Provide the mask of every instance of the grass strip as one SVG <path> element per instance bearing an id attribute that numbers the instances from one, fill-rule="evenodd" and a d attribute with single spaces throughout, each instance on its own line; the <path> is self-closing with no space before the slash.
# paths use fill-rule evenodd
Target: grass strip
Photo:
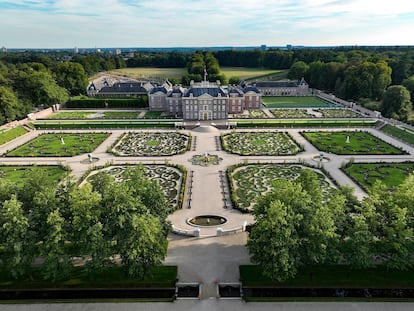
<path id="1" fill-rule="evenodd" d="M 27 133 L 28 131 L 22 126 L 18 126 L 12 129 L 0 132 L 0 145 L 4 144 L 14 139 Z"/>

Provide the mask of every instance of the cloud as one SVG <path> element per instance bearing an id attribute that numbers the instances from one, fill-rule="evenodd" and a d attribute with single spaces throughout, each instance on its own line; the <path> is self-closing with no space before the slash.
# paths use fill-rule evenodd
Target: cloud
<path id="1" fill-rule="evenodd" d="M 0 2 L 0 31 L 1 45 L 21 47 L 35 47 L 72 46 L 161 46 L 254 45 L 258 44 L 281 45 L 295 41 L 309 43 L 310 39 L 315 46 L 337 41 L 339 45 L 353 37 L 372 42 L 373 32 L 379 45 L 394 41 L 393 29 L 410 33 L 409 21 L 414 19 L 414 0 L 378 0 L 374 2 L 369 0 L 305 0 L 301 1 L 283 0 L 242 1 L 238 0 L 157 0 L 16 0 Z M 411 38 L 400 36 L 401 44 L 414 44 Z M 384 33 L 382 37 L 377 33 Z"/>

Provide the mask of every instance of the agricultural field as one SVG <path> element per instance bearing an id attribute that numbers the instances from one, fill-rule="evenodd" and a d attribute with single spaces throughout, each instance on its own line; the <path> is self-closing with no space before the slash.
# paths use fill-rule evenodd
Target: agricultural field
<path id="1" fill-rule="evenodd" d="M 236 132 L 221 136 L 221 141 L 223 149 L 231 153 L 242 155 L 270 155 L 274 156 L 279 155 L 291 155 L 296 154 L 302 150 L 296 143 L 287 133 L 281 132 Z"/>
<path id="2" fill-rule="evenodd" d="M 344 155 L 398 155 L 406 154 L 402 150 L 397 148 L 366 132 L 350 131 L 345 131 L 341 132 L 302 132 L 301 134 L 317 148 L 321 151 L 337 154 Z"/>
<path id="3" fill-rule="evenodd" d="M 67 157 L 79 155 L 83 153 L 89 153 L 96 149 L 109 135 L 108 133 L 57 133 L 53 134 L 43 134 L 31 140 L 25 144 L 9 152 L 6 156 L 11 157 Z"/>
<path id="4" fill-rule="evenodd" d="M 159 80 L 160 81 L 164 80 L 168 78 L 172 78 L 179 79 L 187 73 L 187 68 L 163 68 L 143 67 L 138 68 L 125 68 L 113 70 L 108 71 L 109 74 L 119 75 L 137 79 Z M 258 77 L 266 76 L 283 72 L 282 70 L 273 70 L 252 68 L 242 67 L 221 67 L 220 69 L 223 74 L 228 78 L 234 77 L 238 77 L 243 80 L 250 79 Z"/>
<path id="5" fill-rule="evenodd" d="M 339 107 L 339 106 L 324 100 L 315 96 L 262 96 L 262 100 L 264 104 L 267 108 L 318 108 L 335 107 Z"/>
<path id="6" fill-rule="evenodd" d="M 179 169 L 175 167 L 167 165 L 157 165 L 142 165 L 144 176 L 148 177 L 151 181 L 156 181 L 165 195 L 170 205 L 171 212 L 178 208 L 180 205 L 180 198 L 181 188 L 183 185 L 183 172 Z M 95 174 L 102 171 L 115 177 L 116 181 L 122 181 L 124 177 L 124 173 L 128 166 L 112 166 L 99 170 L 92 171 L 86 178 L 86 181 L 89 181 L 93 179 Z"/>
<path id="7" fill-rule="evenodd" d="M 115 155 L 122 156 L 168 156 L 182 153 L 190 149 L 190 137 L 187 135 L 175 132 L 156 133 L 150 132 L 131 132 L 124 135 L 115 145 L 112 150 Z"/>
<path id="8" fill-rule="evenodd" d="M 18 126 L 12 129 L 0 131 L 0 145 L 4 144 L 14 139 L 27 133 L 28 131 L 22 126 Z"/>
<path id="9" fill-rule="evenodd" d="M 408 163 L 353 163 L 348 165 L 343 168 L 344 171 L 365 190 L 369 190 L 373 185 L 378 180 L 384 183 L 388 187 L 393 187 L 397 186 L 404 181 L 406 177 L 414 172 L 414 162 Z"/>
<path id="10" fill-rule="evenodd" d="M 304 166 L 298 165 L 270 164 L 251 164 L 232 169 L 234 168 L 229 168 L 230 174 L 230 181 L 233 190 L 232 197 L 237 208 L 244 211 L 249 211 L 253 208 L 259 198 L 268 192 L 272 189 L 272 180 L 285 178 L 294 180 L 299 177 L 301 171 L 308 168 Z M 315 170 L 318 174 L 318 178 L 324 190 L 328 192 L 331 187 L 331 183 L 327 179 L 319 170 Z"/>
<path id="11" fill-rule="evenodd" d="M 67 172 L 66 170 L 59 166 L 0 166 L 0 178 L 17 184 L 22 185 L 24 181 L 27 177 L 27 174 L 32 171 L 39 171 L 46 172 L 47 178 L 54 182 L 58 182 L 63 179 Z"/>

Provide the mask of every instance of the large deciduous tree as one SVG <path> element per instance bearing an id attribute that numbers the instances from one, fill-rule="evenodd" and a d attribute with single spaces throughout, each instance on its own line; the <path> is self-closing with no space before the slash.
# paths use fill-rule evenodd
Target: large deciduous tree
<path id="1" fill-rule="evenodd" d="M 403 86 L 399 85 L 395 85 L 390 87 L 386 90 L 381 106 L 381 111 L 384 116 L 398 119 L 406 121 L 411 113 L 412 109 L 411 97 L 409 91 Z"/>
<path id="2" fill-rule="evenodd" d="M 66 88 L 70 95 L 73 96 L 85 94 L 88 83 L 88 79 L 85 71 L 82 65 L 78 63 L 70 62 L 62 62 L 57 65 L 55 69 L 55 73 L 57 82 L 60 86 Z"/>
<path id="3" fill-rule="evenodd" d="M 307 71 L 309 68 L 309 67 L 305 62 L 301 61 L 298 61 L 294 63 L 290 68 L 287 75 L 288 78 L 294 80 L 298 80 L 304 77 L 307 72 Z"/>

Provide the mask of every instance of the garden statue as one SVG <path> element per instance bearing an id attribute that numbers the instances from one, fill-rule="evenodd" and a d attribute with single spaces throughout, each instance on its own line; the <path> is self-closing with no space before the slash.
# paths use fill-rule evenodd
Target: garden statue
<path id="1" fill-rule="evenodd" d="M 88 156 L 89 162 L 92 162 L 93 158 L 91 153 L 88 153 Z"/>
<path id="2" fill-rule="evenodd" d="M 65 143 L 63 137 L 61 137 L 61 144 L 64 145 L 65 145 Z"/>
<path id="3" fill-rule="evenodd" d="M 346 139 L 346 143 L 350 143 L 350 136 L 348 135 Z"/>

